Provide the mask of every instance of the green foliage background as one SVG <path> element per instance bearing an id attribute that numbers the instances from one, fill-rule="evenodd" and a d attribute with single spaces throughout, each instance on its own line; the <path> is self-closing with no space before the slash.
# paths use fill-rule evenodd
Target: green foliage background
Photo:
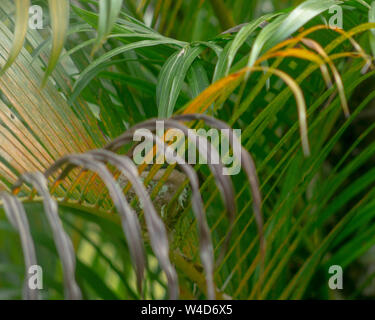
<path id="1" fill-rule="evenodd" d="M 374 297 L 375 192 L 374 87 L 373 66 L 375 5 L 366 0 L 257 1 L 253 0 L 174 0 L 70 1 L 31 1 L 44 9 L 44 30 L 27 30 L 28 2 L 2 0 L 0 6 L 0 52 L 2 65 L 9 61 L 0 80 L 0 189 L 9 191 L 19 175 L 27 171 L 44 170 L 61 156 L 101 147 L 133 125 L 154 117 L 164 118 L 185 112 L 206 112 L 242 131 L 242 144 L 255 158 L 263 199 L 264 233 L 267 246 L 263 265 L 247 180 L 243 173 L 233 177 L 238 211 L 230 244 L 224 258 L 214 270 L 218 298 L 247 299 L 350 299 Z M 59 187 L 51 190 L 59 205 L 60 217 L 73 242 L 77 261 L 76 277 L 85 299 L 140 299 L 133 266 L 119 220 L 103 184 L 90 173 L 76 170 Z M 206 299 L 205 277 L 200 261 L 196 221 L 189 203 L 167 202 L 163 218 L 170 236 L 170 257 L 178 272 L 181 299 Z M 44 269 L 44 288 L 41 296 L 46 299 L 62 299 L 64 295 L 61 265 L 44 212 L 41 199 L 25 184 L 17 195 L 25 206 L 36 247 L 38 262 Z M 25 271 L 19 236 L 0 210 L 0 299 L 21 299 Z M 207 167 L 198 168 L 203 198 L 217 258 L 228 230 L 228 220 L 216 183 Z M 166 279 L 150 247 L 146 230 L 144 235 L 148 265 L 145 280 L 145 298 L 168 299 Z M 333 4 L 343 8 L 343 26 L 346 33 L 326 28 L 303 36 L 311 42 L 301 42 L 299 35 L 315 26 L 327 24 L 332 15 L 328 10 Z M 344 271 L 344 290 L 331 291 L 328 286 L 330 265 L 341 265 Z M 296 91 L 303 93 L 307 116 L 308 132 L 301 131 L 301 101 L 295 98 Z M 155 197 L 166 182 L 162 178 L 152 184 L 150 192 Z M 307 133 L 311 155 L 304 154 L 300 141 Z M 281 78 L 267 71 L 267 67 L 283 71 Z M 245 74 L 245 66 L 263 68 Z M 184 190 L 184 184 L 174 194 L 175 201 Z M 351 115 L 343 115 L 347 103 Z"/>

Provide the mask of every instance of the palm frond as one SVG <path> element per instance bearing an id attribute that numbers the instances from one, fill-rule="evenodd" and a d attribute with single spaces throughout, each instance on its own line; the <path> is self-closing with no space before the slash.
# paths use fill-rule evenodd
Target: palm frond
<path id="1" fill-rule="evenodd" d="M 27 283 L 29 267 L 38 263 L 44 267 L 48 289 L 37 294 L 24 286 L 23 298 L 84 298 L 120 299 L 200 298 L 269 299 L 338 298 L 327 286 L 327 271 L 330 265 L 342 265 L 350 287 L 342 292 L 343 297 L 363 296 L 372 279 L 369 273 L 363 281 L 354 275 L 367 273 L 368 265 L 362 261 L 363 256 L 371 257 L 374 240 L 372 227 L 374 183 L 373 102 L 374 8 L 367 0 L 327 1 L 318 0 L 296 1 L 186 1 L 135 0 L 110 1 L 40 1 L 50 27 L 43 30 L 27 30 L 29 1 L 3 1 L 0 7 L 0 62 L 3 67 L 0 80 L 0 188 L 3 192 L 0 213 L 0 269 L 8 270 L 0 276 L 0 296 L 20 297 L 22 283 Z M 172 146 L 155 132 L 157 121 L 163 121 L 169 134 L 176 128 L 197 141 L 196 150 L 219 164 L 192 166 L 179 156 L 178 165 L 135 165 L 131 156 L 135 146 L 133 136 L 136 129 L 150 129 L 149 139 L 153 146 L 149 159 L 176 159 Z M 243 171 L 232 177 L 226 176 L 222 156 L 211 139 L 194 133 L 204 128 L 220 129 L 232 146 L 226 154 L 241 163 Z M 344 10 L 343 30 L 329 25 L 330 7 L 338 5 Z M 233 128 L 241 129 L 241 140 L 234 134 Z M 155 154 L 160 148 L 166 154 Z"/>

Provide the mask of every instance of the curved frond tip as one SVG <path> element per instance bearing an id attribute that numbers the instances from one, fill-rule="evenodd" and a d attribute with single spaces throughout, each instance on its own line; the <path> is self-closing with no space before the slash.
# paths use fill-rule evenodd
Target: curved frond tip
<path id="1" fill-rule="evenodd" d="M 133 127 L 109 144 L 103 149 L 90 151 L 84 154 L 75 154 L 66 156 L 58 160 L 42 174 L 41 172 L 23 174 L 13 188 L 15 195 L 19 192 L 23 183 L 29 184 L 42 196 L 45 210 L 49 222 L 52 228 L 54 238 L 63 267 L 66 298 L 71 299 L 81 299 L 81 292 L 75 280 L 75 256 L 72 244 L 62 225 L 58 212 L 58 205 L 48 187 L 48 178 L 60 171 L 59 182 L 67 177 L 72 170 L 77 167 L 94 172 L 102 179 L 119 214 L 136 272 L 138 288 L 141 292 L 144 273 L 146 266 L 145 254 L 140 225 L 138 218 L 106 164 L 114 165 L 132 185 L 141 202 L 150 239 L 151 246 L 168 280 L 169 294 L 171 299 L 177 299 L 179 295 L 178 280 L 176 271 L 169 258 L 169 245 L 168 236 L 163 221 L 157 212 L 145 187 L 136 167 L 131 158 L 114 153 L 121 147 L 133 141 L 134 132 L 141 128 L 155 132 L 157 119 L 147 121 Z M 176 154 L 169 144 L 155 134 L 150 135 L 151 142 L 159 146 L 159 150 L 164 150 L 163 156 L 168 160 L 179 158 L 177 162 L 189 180 L 192 191 L 192 205 L 198 224 L 198 231 L 200 242 L 200 256 L 205 272 L 207 284 L 207 296 L 210 300 L 215 298 L 217 290 L 214 283 L 214 251 L 199 184 L 198 176 L 194 168 L 181 157 Z M 224 167 L 217 151 L 211 144 L 206 137 L 196 135 L 193 140 L 198 142 L 195 146 L 200 153 L 208 156 L 208 162 L 223 198 L 228 214 L 230 226 L 223 250 L 225 254 L 234 224 L 236 208 L 234 188 L 230 179 L 225 173 Z M 243 147 L 240 154 L 235 154 L 239 159 L 248 177 L 253 199 L 253 207 L 259 231 L 262 253 L 265 248 L 263 233 L 263 220 L 261 212 L 261 199 L 258 180 L 254 163 L 249 153 Z M 179 129 L 188 137 L 194 133 L 180 121 L 203 120 L 209 125 L 218 129 L 226 129 L 227 136 L 234 150 L 241 144 L 227 124 L 213 118 L 202 115 L 192 114 L 188 115 L 177 116 L 173 119 L 163 120 L 167 130 Z M 22 229 L 20 233 L 22 237 L 30 238 L 23 208 L 21 204 L 14 196 L 3 195 L 5 209 L 13 224 Z M 24 242 L 25 261 L 29 264 L 35 260 L 32 245 L 32 241 L 28 240 L 28 245 Z"/>

